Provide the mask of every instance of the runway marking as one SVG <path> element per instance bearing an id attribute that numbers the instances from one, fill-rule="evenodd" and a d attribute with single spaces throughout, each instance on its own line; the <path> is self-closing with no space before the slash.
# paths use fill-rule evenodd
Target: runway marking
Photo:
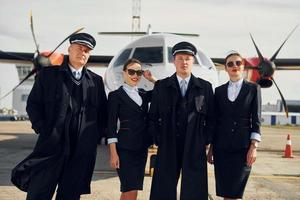
<path id="1" fill-rule="evenodd" d="M 275 179 L 287 179 L 300 180 L 300 176 L 298 175 L 279 175 L 276 174 L 272 175 L 250 175 L 250 178 L 260 178 Z"/>
<path id="2" fill-rule="evenodd" d="M 251 173 L 250 178 L 262 178 L 277 179 L 289 179 L 300 180 L 300 174 L 278 174 L 266 175 L 262 175 L 252 174 Z M 209 178 L 210 177 L 214 176 L 214 173 L 208 173 Z"/>

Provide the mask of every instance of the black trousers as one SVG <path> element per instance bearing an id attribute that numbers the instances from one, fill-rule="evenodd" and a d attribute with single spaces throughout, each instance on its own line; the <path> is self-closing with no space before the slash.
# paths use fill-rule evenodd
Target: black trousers
<path id="1" fill-rule="evenodd" d="M 31 176 L 30 184 L 28 188 L 26 200 L 51 200 L 54 194 L 55 190 L 58 184 L 56 200 L 80 200 L 80 194 L 72 188 L 72 183 L 65 184 L 66 181 L 61 181 L 64 177 L 64 172 L 66 169 L 66 158 L 62 158 L 52 165 L 50 165 L 43 169 L 36 172 L 33 171 L 34 175 Z"/>

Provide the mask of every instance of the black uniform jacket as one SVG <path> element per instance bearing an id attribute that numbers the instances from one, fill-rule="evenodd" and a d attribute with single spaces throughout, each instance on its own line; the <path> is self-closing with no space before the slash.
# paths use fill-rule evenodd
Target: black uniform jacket
<path id="1" fill-rule="evenodd" d="M 147 132 L 147 123 L 148 119 L 147 115 L 148 109 L 148 105 L 151 99 L 151 91 L 146 91 L 142 89 L 139 89 L 139 93 L 143 101 L 142 105 L 140 106 L 133 101 L 127 94 L 122 87 L 110 93 L 108 97 L 108 108 L 109 112 L 108 119 L 108 138 L 118 138 L 117 147 L 121 149 L 135 150 L 139 150 L 142 148 L 147 148 L 152 142 L 151 136 Z M 120 125 L 118 132 L 117 130 L 118 129 L 117 125 L 119 119 Z"/>
<path id="2" fill-rule="evenodd" d="M 214 126 L 214 112 L 213 107 L 214 103 L 212 86 L 209 82 L 191 75 L 187 92 L 187 100 L 189 105 L 191 105 L 191 111 L 188 115 L 187 128 L 186 128 L 182 170 L 181 199 L 207 199 L 208 195 L 207 186 L 207 177 L 206 144 L 210 143 L 212 133 Z M 149 130 L 154 136 L 158 145 L 158 150 L 151 191 L 151 195 L 150 199 L 156 200 L 171 199 L 176 199 L 176 168 L 177 164 L 176 151 L 176 131 L 177 127 L 176 120 L 176 112 L 177 104 L 181 95 L 179 89 L 176 73 L 172 76 L 156 82 L 152 95 L 152 101 L 149 113 Z"/>
<path id="3" fill-rule="evenodd" d="M 213 143 L 215 148 L 225 149 L 230 150 L 237 150 L 249 147 L 251 134 L 253 132 L 260 134 L 261 101 L 261 94 L 259 85 L 252 83 L 248 82 L 244 80 L 240 91 L 235 101 L 231 102 L 228 98 L 228 86 L 229 82 L 220 86 L 215 89 L 215 109 L 217 120 L 217 126 L 215 134 Z"/>
<path id="4" fill-rule="evenodd" d="M 49 165 L 53 165 L 64 156 L 68 156 L 70 147 L 68 140 L 69 136 L 70 112 L 72 108 L 70 94 L 71 82 L 66 80 L 70 76 L 68 70 L 68 59 L 64 59 L 66 60 L 61 66 L 47 67 L 39 71 L 34 84 L 27 101 L 27 112 L 32 123 L 32 127 L 39 136 L 35 147 L 32 153 L 13 169 L 12 174 L 12 182 L 21 190 L 26 191 L 31 180 L 31 176 L 35 175 L 35 171 Z M 102 78 L 98 75 L 85 68 L 82 79 L 83 105 L 81 111 L 81 127 L 78 134 L 78 138 L 76 150 L 72 158 L 68 161 L 69 167 L 66 172 L 66 179 L 81 193 L 90 193 L 90 183 L 94 167 L 96 155 L 97 141 L 104 133 L 104 129 L 107 123 L 107 101 Z"/>

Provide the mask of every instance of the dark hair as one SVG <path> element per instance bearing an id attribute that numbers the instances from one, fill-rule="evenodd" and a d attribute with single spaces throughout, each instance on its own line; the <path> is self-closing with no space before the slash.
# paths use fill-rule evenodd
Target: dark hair
<path id="1" fill-rule="evenodd" d="M 132 59 L 128 59 L 124 64 L 123 67 L 123 71 L 127 71 L 126 70 L 128 66 L 128 65 L 136 63 L 142 66 L 142 63 L 138 60 L 134 58 L 130 58 Z"/>

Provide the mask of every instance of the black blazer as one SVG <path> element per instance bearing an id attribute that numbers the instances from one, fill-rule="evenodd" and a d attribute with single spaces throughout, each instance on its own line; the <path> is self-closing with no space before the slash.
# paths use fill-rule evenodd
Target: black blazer
<path id="1" fill-rule="evenodd" d="M 249 147 L 251 134 L 253 132 L 260 133 L 261 104 L 261 95 L 260 86 L 256 84 L 248 82 L 244 80 L 239 94 L 234 102 L 231 102 L 228 98 L 228 86 L 229 82 L 220 86 L 215 89 L 215 109 L 217 120 L 217 125 L 214 137 L 213 143 L 216 148 L 231 150 L 235 150 Z"/>
<path id="2" fill-rule="evenodd" d="M 114 91 L 109 93 L 108 98 L 108 136 L 107 138 L 118 138 L 117 148 L 121 149 L 138 150 L 142 148 L 147 148 L 152 142 L 151 138 L 147 132 L 147 123 L 148 119 L 147 115 L 148 109 L 148 105 L 151 99 L 151 91 L 146 91 L 142 89 L 139 89 L 139 93 L 143 101 L 141 106 L 137 105 L 127 94 L 122 87 Z M 119 131 L 117 125 L 119 119 L 120 124 Z"/>

